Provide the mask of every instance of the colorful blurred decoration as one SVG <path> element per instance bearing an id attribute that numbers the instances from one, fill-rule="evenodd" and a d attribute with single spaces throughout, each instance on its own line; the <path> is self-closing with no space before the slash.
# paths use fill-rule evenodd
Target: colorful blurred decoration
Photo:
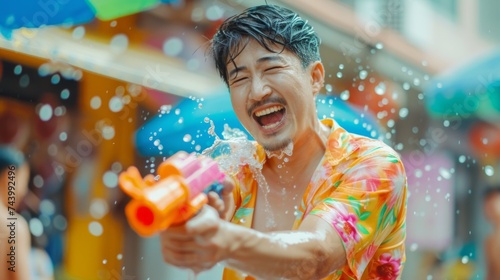
<path id="1" fill-rule="evenodd" d="M 13 111 L 8 110 L 0 113 L 0 124 L 2 124 L 0 127 L 0 144 L 9 144 L 13 142 L 13 141 L 19 133 L 21 129 L 21 121 L 20 117 L 16 115 Z"/>
<path id="2" fill-rule="evenodd" d="M 219 94 L 203 100 L 193 99 L 184 99 L 174 107 L 165 105 L 161 108 L 160 113 L 148 122 L 135 133 L 135 144 L 139 153 L 145 156 L 170 156 L 178 151 L 199 152 L 211 146 L 215 140 L 215 136 L 209 132 L 212 121 L 214 125 L 214 133 L 220 138 L 225 126 L 246 132 L 238 120 L 233 110 L 229 97 L 225 94 Z M 333 96 L 321 96 L 316 99 L 318 118 L 333 118 L 348 131 L 373 138 L 381 138 L 384 134 L 376 119 L 370 114 Z M 249 135 L 247 139 L 253 139 Z"/>
<path id="3" fill-rule="evenodd" d="M 5 37 L 9 38 L 11 34 L 12 30 L 23 27 L 30 28 L 36 28 L 51 25 L 74 25 L 86 23 L 91 21 L 95 18 L 102 20 L 109 20 L 128 15 L 149 9 L 161 3 L 175 3 L 180 0 L 132 0 L 128 1 L 112 0 L 74 0 L 70 1 L 50 0 L 46 1 L 30 0 L 19 0 L 17 1 L 4 1 L 0 10 L 0 31 Z"/>
<path id="4" fill-rule="evenodd" d="M 468 135 L 471 149 L 475 154 L 481 158 L 490 157 L 493 159 L 500 158 L 500 127 L 497 125 L 482 121 L 476 121 L 470 128 Z"/>
<path id="5" fill-rule="evenodd" d="M 350 89 L 348 89 L 349 95 L 347 99 L 349 103 L 354 104 L 362 108 L 367 107 L 369 111 L 374 114 L 381 124 L 386 125 L 389 120 L 397 121 L 399 117 L 399 111 L 406 101 L 406 97 L 404 94 L 404 90 L 396 84 L 388 79 L 383 79 L 372 74 L 362 79 L 359 79 L 353 83 Z M 360 76 L 364 76 L 361 73 Z"/>
<path id="6" fill-rule="evenodd" d="M 474 60 L 474 62 L 463 67 L 458 70 L 448 74 L 436 77 L 425 91 L 426 97 L 426 108 L 430 115 L 437 118 L 459 118 L 463 119 L 472 118 L 479 118 L 493 122 L 500 120 L 500 50 L 499 50 L 479 59 Z"/>
<path id="7" fill-rule="evenodd" d="M 407 234 L 407 244 L 411 252 L 417 249 L 438 252 L 445 250 L 451 245 L 454 237 L 454 214 L 455 196 L 454 191 L 455 177 L 452 170 L 454 166 L 454 160 L 449 154 L 442 152 L 434 152 L 431 154 L 424 153 L 424 151 L 414 150 L 414 151 L 403 153 L 402 158 L 406 171 L 410 197 L 408 201 Z"/>

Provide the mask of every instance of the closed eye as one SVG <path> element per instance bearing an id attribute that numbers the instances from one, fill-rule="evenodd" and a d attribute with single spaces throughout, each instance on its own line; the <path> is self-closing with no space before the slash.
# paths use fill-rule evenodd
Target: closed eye
<path id="1" fill-rule="evenodd" d="M 231 85 L 235 84 L 236 83 L 240 82 L 246 79 L 247 79 L 247 77 L 244 77 L 237 79 L 232 82 Z"/>
<path id="2" fill-rule="evenodd" d="M 275 66 L 265 69 L 265 71 L 269 71 L 279 69 L 283 67 L 280 66 Z"/>

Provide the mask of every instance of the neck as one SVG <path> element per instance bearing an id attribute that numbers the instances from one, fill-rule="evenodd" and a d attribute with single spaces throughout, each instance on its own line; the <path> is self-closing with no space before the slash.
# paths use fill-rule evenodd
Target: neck
<path id="1" fill-rule="evenodd" d="M 281 152 L 275 152 L 270 156 L 268 155 L 265 165 L 269 169 L 274 173 L 279 174 L 287 173 L 290 174 L 300 174 L 311 168 L 315 169 L 317 165 L 323 156 L 326 148 L 326 144 L 330 130 L 330 129 L 321 123 L 316 118 L 316 124 L 312 125 L 310 130 L 294 141 L 291 156 Z"/>

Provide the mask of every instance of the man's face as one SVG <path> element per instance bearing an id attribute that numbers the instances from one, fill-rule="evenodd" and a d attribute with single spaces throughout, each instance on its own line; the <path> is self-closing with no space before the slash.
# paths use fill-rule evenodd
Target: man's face
<path id="1" fill-rule="evenodd" d="M 228 65 L 228 81 L 233 108 L 242 124 L 254 138 L 258 142 L 266 149 L 270 151 L 276 151 L 284 148 L 291 142 L 295 142 L 299 137 L 304 137 L 317 119 L 314 97 L 319 91 L 323 85 L 324 71 L 320 62 L 313 63 L 304 69 L 298 57 L 287 50 L 280 52 L 281 48 L 276 47 L 276 53 L 267 50 L 254 40 L 250 39 L 247 45 L 235 59 L 234 64 L 229 60 Z"/>

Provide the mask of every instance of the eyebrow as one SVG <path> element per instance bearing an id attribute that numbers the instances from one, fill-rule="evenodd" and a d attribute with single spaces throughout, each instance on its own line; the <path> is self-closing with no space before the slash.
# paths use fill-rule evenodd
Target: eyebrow
<path id="1" fill-rule="evenodd" d="M 277 54 L 273 55 L 271 55 L 260 57 L 262 58 L 257 59 L 257 63 L 269 62 L 278 61 L 284 63 L 285 63 L 285 59 L 281 56 Z M 237 67 L 233 69 L 229 72 L 228 77 L 230 78 L 238 72 L 244 70 L 248 69 L 247 68 L 246 66 L 240 66 L 242 67 Z"/>

